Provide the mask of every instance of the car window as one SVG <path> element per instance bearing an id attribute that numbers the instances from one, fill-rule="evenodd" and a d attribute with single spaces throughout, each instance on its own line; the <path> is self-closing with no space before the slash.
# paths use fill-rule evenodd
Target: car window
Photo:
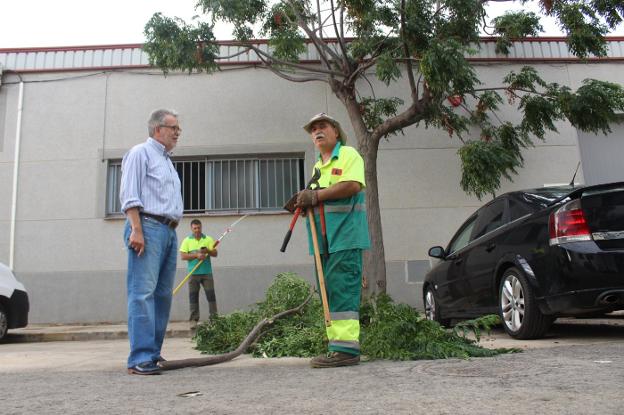
<path id="1" fill-rule="evenodd" d="M 509 211 L 510 221 L 513 221 L 526 215 L 533 213 L 535 209 L 531 206 L 527 205 L 515 200 L 510 198 L 509 201 Z"/>
<path id="2" fill-rule="evenodd" d="M 494 201 L 480 210 L 478 214 L 478 217 L 471 240 L 478 238 L 498 228 L 506 223 L 504 216 L 506 204 L 506 198 L 502 198 Z"/>
<path id="3" fill-rule="evenodd" d="M 524 191 L 522 195 L 523 201 L 530 205 L 532 205 L 538 209 L 541 209 L 549 206 L 557 200 L 562 198 L 575 189 L 569 186 L 567 187 L 563 187 L 543 188 Z"/>
<path id="4" fill-rule="evenodd" d="M 470 236 L 474 228 L 476 222 L 477 216 L 475 216 L 470 219 L 463 225 L 461 229 L 455 236 L 449 245 L 449 249 L 448 250 L 449 254 L 454 252 L 466 246 L 470 241 Z"/>

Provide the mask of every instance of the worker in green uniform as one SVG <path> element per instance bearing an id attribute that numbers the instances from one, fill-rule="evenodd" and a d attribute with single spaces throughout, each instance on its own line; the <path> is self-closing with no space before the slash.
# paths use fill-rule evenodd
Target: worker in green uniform
<path id="1" fill-rule="evenodd" d="M 217 307 L 212 267 L 210 257 L 216 257 L 218 253 L 215 245 L 215 241 L 209 236 L 202 234 L 202 224 L 200 220 L 196 219 L 191 221 L 191 234 L 183 240 L 180 249 L 182 259 L 188 261 L 188 271 L 191 272 L 200 260 L 204 262 L 196 269 L 188 283 L 189 289 L 189 299 L 190 313 L 189 324 L 191 330 L 196 330 L 200 316 L 199 299 L 200 285 L 203 286 L 208 303 L 210 316 L 216 316 L 217 312 Z"/>
<path id="2" fill-rule="evenodd" d="M 359 325 L 359 315 L 362 279 L 362 250 L 370 248 L 364 193 L 365 183 L 364 162 L 357 150 L 345 145 L 347 138 L 338 121 L 324 113 L 315 116 L 302 128 L 311 135 L 312 141 L 320 154 L 314 167 L 320 169 L 321 175 L 316 189 L 308 189 L 298 192 L 296 206 L 303 208 L 314 207 L 314 218 L 318 235 L 319 247 L 321 254 L 331 322 L 327 329 L 329 344 L 329 354 L 312 358 L 311 367 L 320 368 L 355 365 L 360 362 Z M 310 252 L 313 253 L 309 222 L 308 229 Z M 324 221 L 325 229 L 321 228 Z"/>

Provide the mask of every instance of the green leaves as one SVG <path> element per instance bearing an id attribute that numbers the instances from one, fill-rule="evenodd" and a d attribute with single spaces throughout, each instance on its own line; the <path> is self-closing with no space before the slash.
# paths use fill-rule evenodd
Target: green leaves
<path id="1" fill-rule="evenodd" d="M 434 28 L 435 24 L 434 17 L 435 13 L 434 2 L 430 0 L 406 0 L 404 17 L 405 19 L 405 26 L 402 34 L 402 40 L 406 42 L 414 55 L 419 56 L 428 48 L 430 41 L 434 38 L 435 34 Z"/>
<path id="2" fill-rule="evenodd" d="M 470 331 L 478 336 L 481 329 L 488 330 L 492 323 L 491 318 L 479 319 L 461 326 L 463 335 L 456 331 L 447 331 L 437 323 L 424 319 L 417 311 L 405 304 L 395 304 L 389 296 L 381 295 L 364 303 L 360 311 L 361 339 L 361 349 L 363 354 L 370 359 L 412 360 L 416 359 L 467 358 L 473 356 L 491 356 L 512 351 L 507 349 L 492 350 L 483 348 L 464 336 Z M 197 349 L 209 354 L 225 353 L 236 349 L 258 321 L 299 305 L 308 297 L 310 285 L 294 273 L 282 273 L 277 276 L 267 292 L 266 299 L 250 311 L 217 316 L 199 326 L 195 338 Z M 320 302 L 316 297 L 297 315 L 292 315 L 275 321 L 247 351 L 257 357 L 310 357 L 326 353 L 327 341 Z"/>
<path id="3" fill-rule="evenodd" d="M 521 123 L 521 129 L 534 135 L 543 140 L 546 130 L 557 131 L 553 121 L 563 118 L 561 113 L 555 102 L 546 97 L 539 95 L 524 95 L 521 99 L 519 109 L 524 111 L 524 117 Z"/>
<path id="4" fill-rule="evenodd" d="M 189 72 L 195 70 L 212 72 L 218 68 L 215 62 L 219 48 L 214 42 L 213 27 L 209 24 L 200 22 L 195 26 L 191 26 L 176 18 L 167 18 L 156 12 L 145 26 L 144 33 L 146 37 L 146 42 L 143 48 L 149 55 L 150 64 L 157 66 L 166 73 L 171 70 L 185 70 Z"/>
<path id="5" fill-rule="evenodd" d="M 405 304 L 395 304 L 390 297 L 383 294 L 369 300 L 361 307 L 360 320 L 362 328 L 362 340 L 361 345 L 362 353 L 370 359 L 412 360 L 481 357 L 491 356 L 514 351 L 509 349 L 492 350 L 478 346 L 474 341 L 465 337 L 466 332 L 480 333 L 480 328 L 488 330 L 492 323 L 491 318 L 484 319 L 464 326 L 465 331 L 463 336 L 454 331 L 447 331 L 436 322 L 424 319 L 417 311 Z"/>
<path id="6" fill-rule="evenodd" d="M 209 354 L 220 354 L 236 349 L 253 327 L 264 318 L 269 318 L 279 313 L 299 306 L 310 294 L 310 285 L 294 273 L 282 273 L 277 276 L 267 291 L 265 299 L 249 311 L 239 311 L 226 315 L 220 315 L 199 326 L 195 338 L 197 349 Z M 320 300 L 316 296 L 296 315 L 290 315 L 277 320 L 265 330 L 247 352 L 255 356 L 278 357 L 286 356 L 311 357 L 326 352 L 327 344 Z"/>
<path id="7" fill-rule="evenodd" d="M 386 118 L 396 115 L 399 106 L 405 103 L 400 98 L 394 97 L 386 99 L 384 98 L 379 99 L 367 98 L 363 98 L 360 103 L 360 108 L 366 127 L 371 131 L 383 123 Z"/>
<path id="8" fill-rule="evenodd" d="M 585 58 L 592 54 L 596 56 L 606 56 L 606 45 L 604 37 L 608 32 L 608 27 L 599 21 L 599 16 L 591 5 L 580 2 L 557 1 L 553 2 L 552 13 L 559 19 L 561 29 L 567 33 L 568 39 L 568 44 L 573 54 L 581 58 Z"/>
<path id="9" fill-rule="evenodd" d="M 499 316 L 494 314 L 491 314 L 474 319 L 458 322 L 453 328 L 453 332 L 464 337 L 470 334 L 474 335 L 476 340 L 479 341 L 481 336 L 482 330 L 486 331 L 487 334 L 494 327 L 503 323 L 502 322 Z"/>
<path id="10" fill-rule="evenodd" d="M 469 194 L 473 194 L 480 199 L 487 194 L 493 194 L 500 186 L 501 177 L 505 177 L 511 180 L 510 173 L 516 173 L 518 167 L 522 166 L 522 159 L 518 147 L 509 146 L 503 141 L 495 139 L 488 141 L 475 140 L 467 143 L 458 150 L 461 162 L 462 176 L 460 184 L 463 190 Z M 517 139 L 511 138 L 510 143 L 517 143 Z"/>
<path id="11" fill-rule="evenodd" d="M 260 15 L 266 10 L 267 5 L 265 0 L 199 0 L 197 3 L 197 8 L 201 8 L 204 14 L 213 14 L 213 19 L 218 19 L 233 23 L 253 22 L 257 20 Z"/>
<path id="12" fill-rule="evenodd" d="M 587 79 L 576 92 L 567 86 L 545 82 L 534 67 L 525 67 L 506 76 L 501 84 L 483 88 L 473 63 L 467 59 L 478 45 L 480 32 L 487 20 L 482 0 L 334 0 L 334 10 L 328 0 L 199 0 L 196 7 L 207 16 L 210 24 L 199 21 L 190 26 L 180 20 L 155 14 L 145 27 L 147 42 L 144 48 L 150 56 L 150 63 L 164 70 L 215 71 L 219 50 L 212 32 L 214 22 L 221 21 L 232 23 L 242 51 L 258 37 L 268 37 L 270 50 L 262 53 L 261 67 L 269 67 L 280 76 L 297 81 L 326 81 L 339 99 L 351 109 L 358 105 L 361 112 L 350 111 L 356 125 L 363 122 L 367 130 L 359 140 L 378 140 L 403 131 L 406 126 L 424 121 L 425 126 L 443 129 L 464 143 L 459 152 L 462 168 L 461 186 L 466 192 L 480 196 L 497 192 L 503 178 L 510 179 L 522 165 L 522 150 L 533 145 L 533 138 L 544 139 L 548 131 L 556 131 L 557 123 L 566 120 L 582 131 L 607 133 L 617 111 L 624 111 L 624 93 L 621 85 Z M 582 58 L 606 55 L 605 33 L 623 21 L 624 7 L 622 0 L 549 0 L 540 2 L 543 11 L 556 19 L 567 35 L 571 52 Z M 512 39 L 538 35 L 542 29 L 538 15 L 528 12 L 509 12 L 492 20 L 499 53 L 508 53 Z M 391 90 L 401 90 L 406 102 L 396 97 L 380 94 L 384 98 L 364 97 L 362 89 L 373 71 L 376 78 Z M 322 58 L 320 65 L 294 65 L 309 46 Z M 341 44 L 327 39 L 341 37 Z M 504 114 L 515 119 L 511 123 Z"/>
<path id="13" fill-rule="evenodd" d="M 624 3 L 620 0 L 594 0 L 590 2 L 590 8 L 598 14 L 604 18 L 609 28 L 613 29 L 614 28 L 623 21 L 624 9 Z"/>
<path id="14" fill-rule="evenodd" d="M 420 65 L 420 69 L 427 83 L 428 89 L 434 97 L 439 98 L 456 93 L 462 95 L 465 93 L 473 91 L 475 86 L 480 83 L 475 71 L 471 64 L 465 59 L 464 54 L 470 50 L 457 41 L 449 39 L 450 40 L 442 41 L 437 40 L 432 42 L 429 48 L 423 55 Z"/>
<path id="15" fill-rule="evenodd" d="M 397 62 L 394 57 L 390 51 L 386 51 L 380 55 L 377 60 L 376 68 L 376 72 L 377 78 L 383 82 L 388 86 L 392 82 L 398 80 L 401 76 L 401 71 Z"/>
<path id="16" fill-rule="evenodd" d="M 555 122 L 566 120 L 581 131 L 600 132 L 606 133 L 610 131 L 609 124 L 616 120 L 616 113 L 624 110 L 624 90 L 620 85 L 608 82 L 595 80 L 585 80 L 580 88 L 574 93 L 569 87 L 553 83 L 549 84 L 542 80 L 534 67 L 524 67 L 517 73 L 513 71 L 504 78 L 505 88 L 509 105 L 516 105 L 522 116 L 520 122 L 514 125 L 510 122 L 497 119 L 497 126 L 493 125 L 488 114 L 495 111 L 501 101 L 500 97 L 492 91 L 485 92 L 478 99 L 475 110 L 470 117 L 470 124 L 479 128 L 480 137 L 466 142 L 458 152 L 461 161 L 462 171 L 461 187 L 466 192 L 480 198 L 488 194 L 494 194 L 500 187 L 502 177 L 512 180 L 512 174 L 517 174 L 517 169 L 523 165 L 522 150 L 533 145 L 532 136 L 543 140 L 547 131 L 557 131 Z M 452 126 L 453 118 L 446 116 L 441 117 L 443 127 Z"/>
<path id="17" fill-rule="evenodd" d="M 605 134 L 611 131 L 609 124 L 616 120 L 616 112 L 620 112 L 624 111 L 624 91 L 621 85 L 603 81 L 586 79 L 581 87 L 573 95 L 568 88 L 562 88 L 561 92 L 558 98 L 561 106 L 561 110 L 573 126 L 583 131 L 596 133 L 601 132 Z"/>
<path id="18" fill-rule="evenodd" d="M 537 71 L 534 67 L 524 66 L 519 73 L 512 71 L 505 77 L 503 82 L 508 85 L 508 90 L 527 90 L 530 92 L 537 92 L 537 86 L 545 87 L 546 83 L 542 80 Z"/>
<path id="19" fill-rule="evenodd" d="M 439 39 L 452 39 L 465 45 L 471 42 L 478 42 L 479 38 L 479 31 L 482 21 L 485 17 L 484 2 L 480 0 L 445 0 L 440 2 L 441 13 L 436 13 L 435 23 L 436 27 L 435 37 Z"/>
<path id="20" fill-rule="evenodd" d="M 495 18 L 491 21 L 494 25 L 494 33 L 501 36 L 497 37 L 496 48 L 496 53 L 509 54 L 509 48 L 512 44 L 511 40 L 515 38 L 521 38 L 529 36 L 537 36 L 544 28 L 539 24 L 540 20 L 538 16 L 531 12 L 508 12 L 503 15 Z"/>
<path id="21" fill-rule="evenodd" d="M 273 49 L 273 56 L 280 60 L 288 62 L 298 62 L 300 54 L 304 53 L 306 49 L 305 38 L 298 33 L 296 29 L 285 28 L 285 29 L 273 32 L 273 36 L 269 39 L 269 44 Z"/>

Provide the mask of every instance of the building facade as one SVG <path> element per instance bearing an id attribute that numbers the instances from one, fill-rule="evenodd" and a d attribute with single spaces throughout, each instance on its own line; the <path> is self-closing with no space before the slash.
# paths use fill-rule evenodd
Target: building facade
<path id="1" fill-rule="evenodd" d="M 324 83 L 290 83 L 256 67 L 254 54 L 242 54 L 224 63 L 216 74 L 163 73 L 148 66 L 148 58 L 138 45 L 41 49 L 0 49 L 0 218 L 0 262 L 10 265 L 30 293 L 32 323 L 118 322 L 126 319 L 126 255 L 122 235 L 124 219 L 119 210 L 118 192 L 121 157 L 130 147 L 147 139 L 147 117 L 154 108 L 172 108 L 178 111 L 183 132 L 173 157 L 183 183 L 186 216 L 177 230 L 180 243 L 190 232 L 189 223 L 194 217 L 202 220 L 205 232 L 215 238 L 243 214 L 251 214 L 223 240 L 218 257 L 213 262 L 217 299 L 221 313 L 245 308 L 263 298 L 265 289 L 279 272 L 293 271 L 313 282 L 313 260 L 308 254 L 304 222 L 298 222 L 286 253 L 278 251 L 291 218 L 280 206 L 308 179 L 316 156 L 313 145 L 301 126 L 314 114 L 325 111 L 341 121 L 351 136 L 350 144 L 357 146 L 344 109 Z M 431 245 L 445 245 L 458 225 L 484 202 L 465 195 L 460 188 L 459 141 L 440 130 L 411 127 L 402 134 L 381 142 L 378 160 L 379 191 L 388 275 L 388 292 L 395 300 L 421 307 L 421 282 L 429 266 L 427 251 Z M 621 139 L 624 128 L 617 123 L 608 137 L 583 135 L 567 123 L 559 123 L 557 132 L 524 153 L 525 167 L 500 191 L 569 182 L 580 162 L 577 183 L 624 180 L 620 160 L 624 150 Z M 624 39 L 609 39 L 609 58 L 579 61 L 570 54 L 563 39 L 545 38 L 515 42 L 509 57 L 496 56 L 493 42 L 487 42 L 473 59 L 484 86 L 498 86 L 507 73 L 528 64 L 536 67 L 544 79 L 577 88 L 588 77 L 624 84 Z M 174 299 L 172 320 L 188 318 L 188 296 L 183 289 Z M 405 96 L 401 84 L 373 84 L 377 96 Z M 177 282 L 186 275 L 185 262 L 179 260 Z M 512 106 L 502 109 L 502 117 L 516 118 Z M 313 65 L 316 57 L 312 48 L 303 59 Z M 225 42 L 221 54 L 234 55 L 235 50 Z M 207 305 L 202 301 L 202 314 L 207 317 Z"/>

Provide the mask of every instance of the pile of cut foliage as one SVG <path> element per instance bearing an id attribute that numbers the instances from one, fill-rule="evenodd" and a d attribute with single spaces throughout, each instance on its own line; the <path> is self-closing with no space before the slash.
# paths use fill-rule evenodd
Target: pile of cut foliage
<path id="1" fill-rule="evenodd" d="M 465 337 L 466 332 L 473 332 L 478 340 L 481 329 L 487 330 L 499 321 L 496 316 L 488 316 L 462 323 L 450 332 L 435 322 L 427 320 L 407 304 L 396 304 L 386 294 L 367 301 L 362 307 L 360 313 L 362 354 L 369 359 L 413 360 L 426 359 L 482 357 L 515 351 L 511 349 L 489 349 L 478 346 L 474 340 Z M 308 282 L 292 273 L 278 274 L 267 291 L 266 298 L 249 311 L 238 311 L 225 315 L 219 315 L 199 326 L 195 338 L 197 349 L 208 354 L 221 354 L 235 350 L 251 330 L 261 320 L 301 305 L 312 292 Z M 299 313 L 276 319 L 250 346 L 247 352 L 257 357 L 310 357 L 326 353 L 327 342 L 321 304 L 317 295 L 313 296 Z"/>

